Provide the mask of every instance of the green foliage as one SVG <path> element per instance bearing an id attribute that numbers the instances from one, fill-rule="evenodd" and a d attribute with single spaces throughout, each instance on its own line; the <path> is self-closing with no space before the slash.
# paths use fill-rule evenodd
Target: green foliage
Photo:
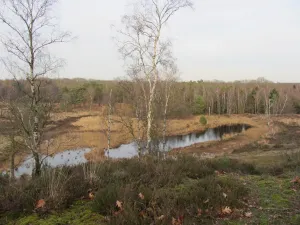
<path id="1" fill-rule="evenodd" d="M 105 216 L 110 215 L 113 213 L 115 206 L 116 201 L 118 198 L 118 196 L 120 188 L 116 183 L 112 183 L 99 190 L 96 195 L 94 202 L 93 200 L 92 208 L 93 210 L 99 212 L 100 214 Z"/>
<path id="2" fill-rule="evenodd" d="M 201 116 L 200 119 L 200 124 L 204 126 L 207 125 L 208 122 L 205 116 Z"/>
<path id="3" fill-rule="evenodd" d="M 271 103 L 275 103 L 279 98 L 279 93 L 275 88 L 273 89 L 272 90 L 269 95 L 269 100 L 270 98 Z"/>
<path id="4" fill-rule="evenodd" d="M 195 101 L 194 106 L 194 114 L 197 115 L 203 114 L 205 111 L 205 102 L 202 96 L 198 96 Z"/>

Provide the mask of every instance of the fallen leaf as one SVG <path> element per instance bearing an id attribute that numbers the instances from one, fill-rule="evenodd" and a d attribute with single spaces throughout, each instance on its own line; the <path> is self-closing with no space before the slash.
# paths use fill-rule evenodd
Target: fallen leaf
<path id="1" fill-rule="evenodd" d="M 252 217 L 252 212 L 246 212 L 245 215 L 245 217 L 250 218 Z"/>
<path id="2" fill-rule="evenodd" d="M 142 193 L 139 193 L 138 195 L 140 199 L 144 200 L 145 197 L 144 196 Z"/>
<path id="3" fill-rule="evenodd" d="M 296 183 L 300 184 L 300 179 L 297 175 L 291 182 L 292 183 Z"/>
<path id="4" fill-rule="evenodd" d="M 162 215 L 158 217 L 157 220 L 161 220 L 160 221 L 164 219 L 165 217 L 166 216 Z"/>
<path id="5" fill-rule="evenodd" d="M 144 218 L 146 217 L 146 212 L 145 211 L 142 211 L 139 213 L 140 215 L 141 216 Z"/>
<path id="6" fill-rule="evenodd" d="M 121 210 L 123 209 L 123 203 L 121 201 L 117 200 L 116 202 L 116 206 Z"/>
<path id="7" fill-rule="evenodd" d="M 210 200 L 208 199 L 203 202 L 204 203 L 206 204 L 209 203 Z"/>
<path id="8" fill-rule="evenodd" d="M 39 199 L 41 200 L 38 200 L 36 205 L 36 209 L 44 208 L 46 203 L 44 199 Z"/>
<path id="9" fill-rule="evenodd" d="M 199 209 L 198 207 L 197 212 L 197 216 L 201 216 L 202 214 L 202 209 Z"/>
<path id="10" fill-rule="evenodd" d="M 172 221 L 172 225 L 183 225 L 183 216 L 181 216 L 177 219 L 176 220 L 173 216 Z"/>
<path id="11" fill-rule="evenodd" d="M 225 208 L 222 208 L 222 214 L 224 215 L 228 215 L 232 213 L 232 209 L 231 211 L 230 207 L 226 206 Z"/>
<path id="12" fill-rule="evenodd" d="M 96 197 L 95 196 L 93 192 L 90 192 L 89 195 L 89 199 L 92 200 Z"/>
<path id="13" fill-rule="evenodd" d="M 172 219 L 172 225 L 177 225 L 177 221 L 173 216 Z"/>
<path id="14" fill-rule="evenodd" d="M 227 194 L 225 193 L 223 193 L 223 197 L 226 198 L 227 198 Z"/>

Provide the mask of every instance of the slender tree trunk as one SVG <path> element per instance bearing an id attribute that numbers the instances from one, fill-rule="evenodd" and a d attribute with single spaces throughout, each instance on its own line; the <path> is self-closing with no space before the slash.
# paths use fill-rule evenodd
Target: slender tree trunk
<path id="1" fill-rule="evenodd" d="M 166 140 L 167 124 L 167 114 L 169 101 L 170 95 L 170 90 L 171 86 L 168 87 L 166 84 L 166 90 L 165 101 L 164 114 L 163 131 L 163 154 L 165 157 L 165 153 L 166 149 L 165 150 L 166 144 Z"/>
<path id="2" fill-rule="evenodd" d="M 12 153 L 10 157 L 10 179 L 12 182 L 15 178 L 15 152 L 12 152 Z"/>
<path id="3" fill-rule="evenodd" d="M 91 95 L 90 100 L 90 113 L 92 111 L 93 97 Z"/>
<path id="4" fill-rule="evenodd" d="M 35 152 L 34 151 L 33 156 L 35 162 L 35 166 L 33 172 L 33 176 L 37 177 L 41 175 L 41 165 L 42 167 L 39 153 Z"/>
<path id="5" fill-rule="evenodd" d="M 157 47 L 160 37 L 160 32 L 161 26 L 158 30 L 158 32 L 154 42 L 154 52 L 152 60 L 152 69 L 151 73 L 154 73 L 154 77 L 153 86 L 151 83 L 151 74 L 148 74 L 150 95 L 149 98 L 148 106 L 147 121 L 147 141 L 146 150 L 148 154 L 150 151 L 150 146 L 152 141 L 152 137 L 151 132 L 152 132 L 153 112 L 153 103 L 155 95 L 157 80 L 158 82 L 158 74 L 156 62 L 157 54 Z"/>
<path id="6" fill-rule="evenodd" d="M 286 93 L 284 104 L 280 112 L 280 114 L 282 114 L 285 108 L 286 104 L 288 100 L 288 96 Z"/>
<path id="7" fill-rule="evenodd" d="M 148 105 L 147 122 L 147 141 L 146 150 L 148 154 L 150 151 L 150 146 L 152 141 L 152 137 L 151 133 L 152 129 L 153 115 L 153 111 L 152 113 L 153 108 L 152 108 L 154 97 L 153 89 L 154 90 L 156 89 L 154 88 L 153 88 L 150 93 L 150 95 Z"/>
<path id="8" fill-rule="evenodd" d="M 107 155 L 109 159 L 110 155 L 111 138 L 111 126 L 112 122 L 111 118 L 112 110 L 112 88 L 110 91 L 110 95 L 108 109 L 108 119 L 107 117 L 108 123 L 107 139 L 108 143 L 107 144 Z"/>
<path id="9" fill-rule="evenodd" d="M 137 140 L 138 152 L 138 157 L 141 158 L 142 154 L 142 136 L 141 136 L 142 134 L 140 122 L 141 122 L 141 112 L 139 108 L 139 104 L 138 103 L 136 110 L 137 127 L 138 136 Z"/>
<path id="10" fill-rule="evenodd" d="M 29 33 L 29 37 L 30 61 L 30 72 L 29 77 L 31 88 L 31 96 L 32 100 L 31 105 L 31 110 L 33 114 L 33 137 L 31 149 L 34 157 L 35 163 L 34 175 L 39 177 L 41 170 L 41 165 L 40 158 L 38 153 L 39 147 L 39 142 L 40 136 L 39 127 L 38 106 L 38 99 L 36 87 L 36 83 L 35 85 L 36 80 L 34 72 L 35 64 L 35 56 L 33 44 L 33 24 L 34 22 L 32 17 L 31 19 L 31 23 L 29 29 L 28 28 Z"/>

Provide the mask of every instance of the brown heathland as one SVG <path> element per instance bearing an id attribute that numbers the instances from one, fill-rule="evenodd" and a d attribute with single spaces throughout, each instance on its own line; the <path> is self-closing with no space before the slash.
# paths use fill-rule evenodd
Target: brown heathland
<path id="1" fill-rule="evenodd" d="M 88 159 L 94 161 L 99 161 L 103 159 L 104 150 L 107 146 L 107 140 L 105 132 L 106 128 L 105 121 L 102 110 L 92 111 L 93 112 L 83 111 L 64 113 L 55 113 L 52 117 L 52 122 L 48 127 L 45 135 L 50 145 L 44 146 L 44 151 L 53 154 L 70 149 L 87 148 L 91 148 L 94 150 L 86 155 Z M 208 123 L 205 127 L 199 123 L 199 116 L 194 116 L 183 119 L 174 119 L 168 120 L 168 128 L 167 135 L 170 136 L 186 134 L 194 132 L 199 132 L 211 127 L 216 127 L 221 125 L 242 123 L 251 125 L 253 128 L 248 130 L 242 134 L 228 140 L 220 142 L 198 144 L 182 149 L 178 149 L 173 152 L 180 152 L 199 153 L 203 152 L 214 153 L 230 153 L 237 148 L 264 137 L 263 136 L 268 132 L 267 121 L 265 117 L 261 116 L 235 115 L 230 116 L 207 116 Z M 120 121 L 119 117 L 113 115 L 113 120 L 111 142 L 111 147 L 117 147 L 122 144 L 128 143 L 132 141 L 132 137 Z M 17 163 L 23 159 L 24 155 L 17 156 Z M 0 167 L 6 167 L 8 163 L 3 163 Z"/>

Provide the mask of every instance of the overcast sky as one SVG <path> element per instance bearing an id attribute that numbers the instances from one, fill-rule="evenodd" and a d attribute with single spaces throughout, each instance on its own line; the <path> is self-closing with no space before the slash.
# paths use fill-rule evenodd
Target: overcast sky
<path id="1" fill-rule="evenodd" d="M 255 79 L 260 76 L 276 82 L 300 82 L 300 0 L 195 0 L 195 10 L 185 9 L 177 14 L 168 25 L 168 36 L 173 40 L 175 57 L 177 58 L 182 80 L 223 80 L 227 81 L 249 79 Z M 60 73 L 60 77 L 78 77 L 98 79 L 113 79 L 124 75 L 123 63 L 112 40 L 113 33 L 110 25 L 119 23 L 122 14 L 126 13 L 128 0 L 109 1 L 105 0 L 61 0 L 58 8 L 60 16 L 61 27 L 70 31 L 78 38 L 74 41 L 54 48 L 53 52 L 58 56 L 66 59 L 67 65 Z M 2 68 L 0 72 L 0 77 L 6 74 Z"/>

